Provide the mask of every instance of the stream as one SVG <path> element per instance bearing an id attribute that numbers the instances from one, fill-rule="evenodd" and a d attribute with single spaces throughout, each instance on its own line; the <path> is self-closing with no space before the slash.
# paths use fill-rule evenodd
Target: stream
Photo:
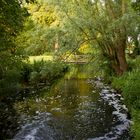
<path id="1" fill-rule="evenodd" d="M 14 102 L 13 108 L 16 113 L 17 119 L 13 120 L 15 125 L 14 128 L 18 128 L 11 140 L 130 140 L 129 130 L 131 122 L 128 117 L 128 111 L 126 107 L 123 103 L 123 98 L 113 89 L 107 85 L 103 84 L 102 80 L 98 77 L 93 79 L 94 76 L 91 70 L 91 67 L 82 65 L 74 65 L 71 69 L 65 76 L 52 86 L 50 90 L 43 90 L 36 96 L 25 98 L 21 101 Z"/>

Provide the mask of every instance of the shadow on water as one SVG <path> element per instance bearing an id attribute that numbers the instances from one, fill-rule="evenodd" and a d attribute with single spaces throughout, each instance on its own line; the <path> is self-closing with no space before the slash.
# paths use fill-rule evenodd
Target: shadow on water
<path id="1" fill-rule="evenodd" d="M 127 115 L 126 111 L 122 109 L 122 103 L 118 100 L 116 96 L 111 97 L 110 94 L 105 94 L 109 96 L 103 96 L 105 89 L 101 93 L 94 88 L 93 83 L 97 81 L 92 80 L 93 76 L 94 77 L 91 66 L 77 65 L 71 68 L 70 72 L 67 73 L 64 78 L 63 78 L 54 85 L 52 87 L 49 92 L 44 90 L 39 93 L 40 96 L 33 96 L 25 99 L 21 101 L 16 101 L 13 106 L 13 112 L 19 114 L 18 120 L 18 124 L 16 119 L 14 120 L 15 128 L 21 128 L 15 135 L 13 139 L 16 140 L 110 140 L 116 140 L 130 140 L 130 137 L 128 133 L 128 129 L 125 123 L 127 123 L 126 115 Z M 121 116 L 120 116 L 119 110 L 123 111 L 123 115 L 124 121 Z M 120 132 L 118 126 L 122 126 L 124 129 L 121 130 L 121 134 Z M 108 97 L 110 100 L 111 104 L 105 100 Z M 119 102 L 114 102 L 115 99 Z M 109 93 L 110 89 L 106 92 Z"/>
<path id="2" fill-rule="evenodd" d="M 5 100 L 1 100 L 0 103 L 0 140 L 6 140 L 12 138 L 19 129 L 18 120 L 18 116 L 15 109 L 13 107 L 13 101 L 12 101 L 9 99 L 3 99 Z"/>

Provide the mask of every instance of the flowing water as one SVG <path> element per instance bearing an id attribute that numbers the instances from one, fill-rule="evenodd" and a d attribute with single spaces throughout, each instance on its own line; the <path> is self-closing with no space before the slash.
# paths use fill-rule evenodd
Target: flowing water
<path id="1" fill-rule="evenodd" d="M 89 71 L 89 67 L 79 65 L 73 67 L 68 73 L 51 88 L 49 92 L 46 90 L 41 91 L 38 96 L 27 98 L 25 98 L 21 101 L 17 101 L 14 105 L 14 109 L 18 115 L 18 130 L 13 139 L 14 140 L 130 140 L 129 131 L 130 121 L 127 117 L 127 109 L 122 102 L 123 98 L 114 90 L 102 83 L 101 79 L 98 78 L 95 80 L 92 79 L 93 76 L 91 71 Z"/>

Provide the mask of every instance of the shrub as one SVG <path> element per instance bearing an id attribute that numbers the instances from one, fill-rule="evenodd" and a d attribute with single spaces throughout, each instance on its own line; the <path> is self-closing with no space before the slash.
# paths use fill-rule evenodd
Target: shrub
<path id="1" fill-rule="evenodd" d="M 134 124 L 133 123 L 131 131 L 133 136 L 134 136 L 134 140 L 139 140 L 140 138 L 140 110 L 133 109 L 131 112 L 132 117 Z"/>
<path id="2" fill-rule="evenodd" d="M 20 73 L 19 69 L 15 68 L 11 69 L 9 69 L 5 72 L 4 76 L 0 79 L 0 95 L 4 96 L 11 95 L 14 93 L 16 93 L 20 86 L 19 83 L 20 77 Z"/>
<path id="3" fill-rule="evenodd" d="M 130 67 L 131 67 L 134 69 L 124 74 L 123 76 L 119 77 L 113 77 L 112 84 L 114 87 L 121 90 L 124 98 L 125 102 L 129 109 L 132 117 L 132 121 L 135 123 L 132 126 L 132 134 L 134 135 L 134 139 L 137 140 L 139 140 L 140 138 L 140 132 L 139 134 L 140 128 L 140 57 L 137 57 L 137 58 L 131 61 L 131 63 Z"/>
<path id="4" fill-rule="evenodd" d="M 140 83 L 139 85 L 140 81 L 140 73 L 137 71 L 139 70 L 135 71 L 134 71 L 130 73 L 126 79 L 124 86 L 122 87 L 122 91 L 123 95 L 125 98 L 125 100 L 130 107 L 132 106 L 132 107 L 136 108 L 140 108 Z"/>
<path id="5" fill-rule="evenodd" d="M 140 71 L 139 73 L 140 66 L 139 61 L 140 63 L 140 58 L 138 58 L 134 60 L 133 61 L 131 66 L 133 66 L 133 70 L 126 73 L 123 76 L 119 77 L 114 77 L 112 81 L 112 85 L 116 88 L 121 90 L 126 102 L 130 109 L 131 107 L 136 108 L 140 108 L 140 83 L 139 85 L 140 81 Z"/>
<path id="6" fill-rule="evenodd" d="M 28 83 L 29 83 L 30 75 L 33 70 L 32 65 L 28 63 L 23 63 L 21 71 L 21 82 Z"/>
<path id="7" fill-rule="evenodd" d="M 63 63 L 54 62 L 50 61 L 46 61 L 40 60 L 42 61 L 34 61 L 34 63 L 32 64 L 24 64 L 24 66 L 22 70 L 22 79 L 24 82 L 28 82 L 28 84 L 36 86 L 37 85 L 40 83 L 48 84 L 48 85 L 58 78 L 59 77 L 61 77 L 64 73 L 67 68 L 67 66 Z"/>

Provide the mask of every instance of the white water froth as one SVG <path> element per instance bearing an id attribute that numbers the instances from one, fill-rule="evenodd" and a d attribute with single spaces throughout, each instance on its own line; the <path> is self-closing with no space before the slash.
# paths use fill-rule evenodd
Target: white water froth
<path id="1" fill-rule="evenodd" d="M 128 111 L 126 107 L 120 100 L 123 99 L 120 94 L 119 94 L 113 89 L 112 89 L 108 86 L 103 84 L 103 82 L 99 79 L 96 80 L 98 81 L 89 81 L 89 83 L 94 83 L 97 88 L 102 90 L 101 91 L 100 94 L 101 98 L 111 106 L 115 109 L 114 110 L 112 113 L 118 120 L 119 121 L 118 125 L 116 125 L 112 127 L 110 132 L 107 133 L 103 136 L 95 138 L 89 138 L 86 140 L 118 140 L 124 133 L 124 132 L 129 130 L 130 126 L 130 121 L 131 120 L 127 119 L 127 111 Z M 49 113 L 42 113 L 42 114 L 38 111 L 35 113 L 38 114 L 38 115 L 34 117 L 35 121 L 33 121 L 30 123 L 28 123 L 23 126 L 21 131 L 17 134 L 13 140 L 55 140 L 57 139 L 55 135 L 55 133 L 45 122 L 49 121 L 51 118 L 51 114 Z M 88 102 L 85 102 L 79 105 L 84 106 L 88 107 L 89 106 Z M 59 108 L 54 108 L 50 111 L 57 111 L 61 112 L 61 109 Z M 84 96 L 80 98 L 88 98 L 88 96 Z M 81 116 L 82 119 L 86 118 L 84 117 L 86 116 Z M 93 91 L 93 95 L 94 93 L 96 91 Z M 85 114 L 84 112 L 81 113 Z M 42 120 L 44 121 L 39 121 Z M 125 140 L 127 140 L 126 138 Z"/>
<path id="2" fill-rule="evenodd" d="M 88 140 L 118 140 L 123 133 L 129 130 L 130 126 L 131 122 L 132 123 L 127 117 L 128 110 L 126 106 L 121 102 L 123 99 L 123 97 L 113 89 L 112 90 L 109 86 L 102 84 L 104 83 L 100 80 L 102 79 L 98 79 L 95 81 L 88 81 L 88 83 L 93 83 L 95 87 L 96 88 L 97 88 L 101 90 L 100 94 L 101 98 L 111 106 L 114 108 L 114 112 L 113 110 L 112 114 L 117 117 L 120 123 L 114 127 L 112 127 L 110 132 L 105 134 L 104 136 L 95 138 L 88 138 Z"/>
<path id="3" fill-rule="evenodd" d="M 54 140 L 54 136 L 55 134 L 52 129 L 48 126 L 45 120 L 47 120 L 47 121 L 51 119 L 51 114 L 46 112 L 47 113 L 41 113 L 37 115 L 39 116 L 34 116 L 34 118 L 35 120 L 22 126 L 22 128 L 19 132 L 13 139 L 14 140 Z"/>

